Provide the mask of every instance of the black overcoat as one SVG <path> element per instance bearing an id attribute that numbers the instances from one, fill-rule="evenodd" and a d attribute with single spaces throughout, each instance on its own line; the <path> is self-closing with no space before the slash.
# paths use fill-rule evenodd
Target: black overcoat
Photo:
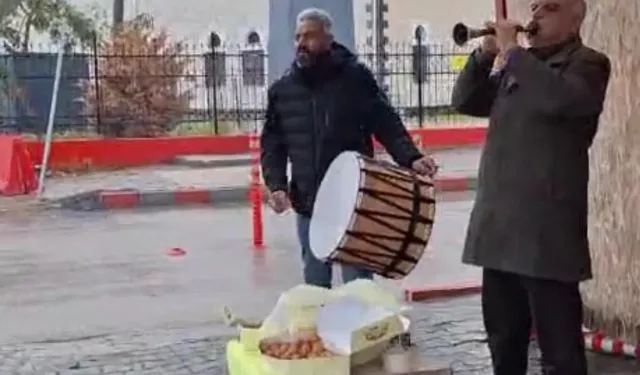
<path id="1" fill-rule="evenodd" d="M 610 61 L 605 55 L 583 45 L 580 40 L 573 40 L 547 56 L 520 47 L 509 54 L 507 65 L 500 75 L 490 75 L 493 57 L 476 50 L 471 56 L 456 82 L 452 99 L 454 107 L 461 113 L 473 116 L 489 117 L 488 131 L 480 162 L 476 200 L 470 217 L 463 255 L 464 263 L 526 276 L 570 282 L 586 280 L 592 276 L 587 231 L 587 220 L 589 165 L 589 149 L 596 133 L 610 74 Z"/>

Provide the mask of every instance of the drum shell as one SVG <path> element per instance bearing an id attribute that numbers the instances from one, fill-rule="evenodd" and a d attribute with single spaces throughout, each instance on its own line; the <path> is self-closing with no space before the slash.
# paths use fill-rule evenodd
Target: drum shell
<path id="1" fill-rule="evenodd" d="M 360 156 L 361 169 L 360 180 L 360 189 L 355 209 L 349 226 L 337 250 L 332 253 L 329 259 L 340 263 L 347 264 L 370 270 L 379 275 L 387 278 L 398 279 L 405 277 L 413 270 L 422 257 L 431 234 L 435 212 L 435 188 L 431 178 L 417 175 L 412 172 L 390 164 Z"/>

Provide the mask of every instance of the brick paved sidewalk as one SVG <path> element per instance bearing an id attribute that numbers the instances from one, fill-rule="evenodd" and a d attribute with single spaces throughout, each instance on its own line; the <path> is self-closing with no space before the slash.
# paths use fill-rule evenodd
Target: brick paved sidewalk
<path id="1" fill-rule="evenodd" d="M 228 330 L 206 326 L 179 329 L 97 337 L 57 342 L 47 341 L 0 347 L 0 373 L 20 375 L 43 374 L 88 375 L 96 374 L 123 375 L 195 375 L 225 375 L 224 347 L 231 334 Z M 413 320 L 412 337 L 419 350 L 429 357 L 438 359 L 451 364 L 456 375 L 491 375 L 490 362 L 481 321 L 479 302 L 477 296 L 428 304 L 416 305 L 411 315 Z M 640 365 L 633 361 L 589 355 L 591 375 L 631 375 L 640 373 Z M 530 352 L 530 375 L 540 375 L 539 352 L 534 342 Z"/>

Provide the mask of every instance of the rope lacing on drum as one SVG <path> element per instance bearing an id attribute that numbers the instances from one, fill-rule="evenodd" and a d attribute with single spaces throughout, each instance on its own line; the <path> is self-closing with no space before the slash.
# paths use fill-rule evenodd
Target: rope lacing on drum
<path id="1" fill-rule="evenodd" d="M 418 223 L 429 225 L 433 225 L 433 220 L 420 214 L 421 203 L 434 204 L 435 199 L 420 197 L 420 185 L 433 186 L 433 184 L 420 180 L 416 176 L 408 177 L 404 174 L 398 175 L 394 174 L 394 178 L 412 183 L 412 189 L 408 189 L 401 185 L 389 180 L 389 175 L 371 170 L 367 170 L 367 175 L 410 195 L 408 196 L 396 193 L 384 192 L 364 187 L 360 188 L 361 192 L 398 210 L 406 212 L 409 217 L 402 215 L 361 208 L 356 209 L 356 213 L 401 235 L 399 236 L 391 236 L 365 232 L 347 231 L 349 235 L 374 246 L 384 251 L 370 251 L 345 247 L 340 247 L 351 256 L 362 260 L 377 268 L 382 275 L 388 275 L 392 272 L 397 273 L 396 267 L 402 261 L 417 263 L 418 259 L 405 253 L 411 243 L 426 246 L 427 242 L 413 234 Z M 393 219 L 409 220 L 409 230 L 406 231 L 381 219 L 385 217 Z M 372 239 L 383 239 L 401 242 L 400 252 L 384 244 L 375 241 Z M 404 207 L 387 198 L 412 199 L 412 207 L 409 211 Z M 391 263 L 384 263 L 372 257 L 391 259 Z M 392 171 L 397 172 L 398 167 L 390 167 Z"/>

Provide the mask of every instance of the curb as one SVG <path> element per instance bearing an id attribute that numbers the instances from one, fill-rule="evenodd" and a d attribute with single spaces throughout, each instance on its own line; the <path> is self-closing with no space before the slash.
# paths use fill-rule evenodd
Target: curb
<path id="1" fill-rule="evenodd" d="M 127 189 L 119 190 L 95 190 L 66 197 L 53 201 L 59 208 L 82 211 L 126 209 L 156 207 L 190 206 L 201 205 L 228 205 L 241 203 L 249 201 L 250 186 L 238 186 L 229 188 L 199 189 L 157 190 L 143 191 Z M 450 177 L 436 180 L 436 190 L 443 192 L 457 192 L 475 190 L 478 178 L 472 177 Z M 263 200 L 267 198 L 265 193 Z"/>
<path id="2" fill-rule="evenodd" d="M 427 302 L 438 299 L 461 297 L 480 293 L 482 289 L 481 281 L 470 281 L 468 282 L 464 282 L 453 284 L 428 286 L 424 288 L 414 289 L 406 289 L 404 292 L 404 297 L 406 302 Z"/>
<path id="3" fill-rule="evenodd" d="M 452 192 L 475 191 L 477 188 L 477 184 L 478 180 L 477 177 L 446 177 L 441 179 L 436 178 L 435 185 L 437 191 L 442 192 Z"/>
<path id="4" fill-rule="evenodd" d="M 251 166 L 254 159 L 251 155 L 247 154 L 215 155 L 184 155 L 178 156 L 168 161 L 166 164 L 188 168 L 198 169 L 236 167 Z M 478 145 L 472 145 L 463 144 L 460 146 L 440 146 L 430 147 L 429 150 L 432 151 L 475 148 L 480 146 Z M 387 152 L 376 150 L 376 156 L 385 155 Z"/>
<path id="5" fill-rule="evenodd" d="M 231 155 L 230 157 L 207 160 L 196 159 L 188 156 L 181 156 L 173 159 L 167 164 L 196 169 L 217 168 L 236 167 L 249 166 L 252 164 L 252 160 L 251 156 L 237 156 Z"/>

